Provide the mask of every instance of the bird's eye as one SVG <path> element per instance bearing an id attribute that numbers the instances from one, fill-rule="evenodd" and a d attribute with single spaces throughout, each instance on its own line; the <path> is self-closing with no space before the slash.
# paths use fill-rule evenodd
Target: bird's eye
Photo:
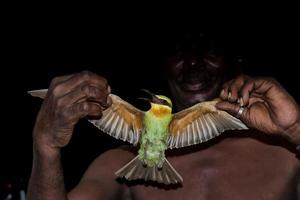
<path id="1" fill-rule="evenodd" d="M 169 106 L 170 106 L 168 102 L 169 101 L 163 100 L 163 104 Z"/>

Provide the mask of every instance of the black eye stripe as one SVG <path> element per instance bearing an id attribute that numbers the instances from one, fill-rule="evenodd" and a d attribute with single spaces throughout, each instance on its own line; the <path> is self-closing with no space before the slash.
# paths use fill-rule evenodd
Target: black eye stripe
<path id="1" fill-rule="evenodd" d="M 171 107 L 171 106 L 168 101 L 164 100 L 163 99 L 163 104 L 168 106 Z"/>

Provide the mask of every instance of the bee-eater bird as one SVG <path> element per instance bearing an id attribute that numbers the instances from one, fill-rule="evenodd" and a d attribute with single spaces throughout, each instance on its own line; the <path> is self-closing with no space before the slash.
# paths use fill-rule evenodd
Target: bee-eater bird
<path id="1" fill-rule="evenodd" d="M 219 100 L 217 99 L 212 101 L 202 102 L 172 115 L 172 102 L 168 97 L 161 95 L 156 95 L 146 90 L 145 91 L 151 95 L 151 99 L 141 98 L 150 102 L 151 108 L 147 111 L 143 111 L 137 108 L 113 94 L 108 95 L 112 101 L 112 105 L 104 111 L 102 117 L 97 120 L 88 120 L 94 125 L 104 132 L 118 139 L 129 142 L 134 145 L 140 144 L 137 156 L 115 173 L 119 177 L 124 177 L 129 180 L 142 179 L 155 181 L 166 184 L 174 184 L 183 182 L 181 175 L 175 170 L 165 157 L 165 150 L 193 145 L 207 141 L 219 135 L 226 130 L 243 129 L 247 129 L 243 122 L 224 111 L 216 109 L 215 105 Z M 33 96 L 44 98 L 46 94 L 47 90 L 35 90 L 28 92 Z"/>

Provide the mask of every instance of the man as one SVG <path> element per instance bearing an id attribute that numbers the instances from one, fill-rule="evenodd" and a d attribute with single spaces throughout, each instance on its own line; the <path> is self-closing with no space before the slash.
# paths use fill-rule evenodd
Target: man
<path id="1" fill-rule="evenodd" d="M 185 179 L 182 185 L 168 186 L 140 181 L 130 182 L 117 180 L 114 173 L 136 155 L 135 149 L 123 148 L 111 150 L 99 156 L 88 168 L 77 187 L 68 193 L 65 191 L 63 174 L 60 159 L 60 150 L 68 144 L 72 136 L 74 126 L 80 118 L 87 116 L 100 117 L 103 110 L 110 106 L 110 102 L 107 97 L 110 92 L 110 86 L 105 78 L 90 72 L 84 72 L 55 78 L 51 83 L 49 90 L 38 115 L 33 134 L 33 144 L 34 154 L 33 167 L 28 190 L 28 199 L 68 199 L 72 200 L 105 199 L 234 199 L 297 199 L 297 173 L 299 173 L 300 163 L 296 155 L 295 147 L 300 144 L 300 109 L 295 101 L 277 81 L 269 78 L 252 78 L 245 75 L 240 75 L 230 80 L 229 67 L 222 53 L 214 50 L 213 45 L 209 45 L 200 51 L 196 48 L 185 49 L 177 54 L 169 58 L 165 69 L 173 100 L 178 110 L 186 108 L 198 102 L 209 100 L 219 96 L 222 101 L 216 106 L 241 119 L 248 127 L 253 128 L 248 131 L 237 131 L 227 132 L 209 142 L 178 150 L 167 151 L 166 155 L 171 163 Z"/>

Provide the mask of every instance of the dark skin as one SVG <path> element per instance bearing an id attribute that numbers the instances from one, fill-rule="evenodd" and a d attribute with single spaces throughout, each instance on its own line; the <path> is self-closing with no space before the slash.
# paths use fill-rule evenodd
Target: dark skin
<path id="1" fill-rule="evenodd" d="M 295 101 L 277 81 L 269 78 L 253 78 L 243 75 L 227 82 L 225 76 L 226 66 L 222 57 L 207 54 L 197 59 L 192 55 L 181 59 L 170 58 L 166 70 L 171 90 L 176 106 L 180 110 L 190 106 L 197 102 L 209 100 L 219 96 L 223 100 L 216 106 L 236 116 L 240 104 L 247 106 L 240 119 L 253 129 L 241 133 L 237 131 L 230 133 L 223 134 L 217 138 L 204 144 L 166 152 L 168 159 L 184 179 L 183 185 L 168 186 L 138 182 L 129 183 L 117 180 L 114 172 L 132 159 L 135 155 L 135 149 L 126 149 L 122 148 L 109 151 L 97 157 L 87 170 L 78 185 L 67 194 L 65 190 L 60 161 L 60 149 L 67 145 L 72 135 L 74 126 L 80 118 L 87 116 L 101 117 L 101 112 L 110 105 L 107 95 L 111 92 L 107 82 L 103 77 L 87 72 L 56 78 L 51 84 L 47 95 L 37 118 L 33 134 L 34 144 L 34 156 L 33 167 L 28 190 L 28 199 L 70 199 L 74 200 L 89 199 L 125 199 L 129 197 L 134 199 L 206 199 L 294 199 L 296 190 L 296 183 L 295 179 L 300 167 L 299 159 L 295 155 L 294 146 L 300 143 L 300 113 L 299 106 Z M 206 77 L 197 78 L 192 74 L 209 73 L 212 79 L 210 83 Z"/>

